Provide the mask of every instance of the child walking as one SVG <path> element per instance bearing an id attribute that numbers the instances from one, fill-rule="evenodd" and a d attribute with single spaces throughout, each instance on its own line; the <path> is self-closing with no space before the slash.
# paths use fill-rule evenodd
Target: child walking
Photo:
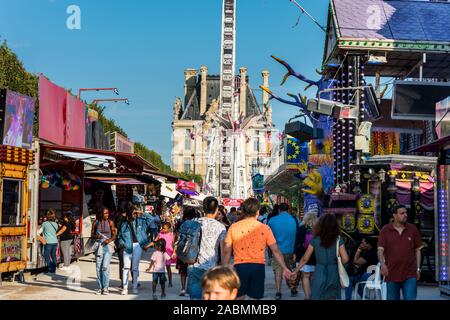
<path id="1" fill-rule="evenodd" d="M 159 281 L 161 289 L 161 298 L 166 298 L 165 289 L 165 281 L 166 283 L 165 269 L 166 261 L 171 258 L 166 252 L 166 244 L 164 239 L 160 239 L 155 242 L 155 247 L 156 251 L 152 255 L 150 264 L 149 271 L 153 273 L 152 291 L 153 295 L 153 300 L 157 300 L 156 291 L 157 286 Z"/>
<path id="2" fill-rule="evenodd" d="M 169 260 L 168 258 L 165 263 L 168 277 L 168 282 L 169 282 L 168 286 L 170 289 L 173 285 L 172 284 L 172 276 L 171 265 L 175 263 L 177 261 L 173 258 L 175 258 L 173 244 L 174 246 L 174 235 L 172 231 L 171 230 L 172 225 L 168 222 L 164 222 L 166 223 L 163 223 L 162 228 L 157 238 L 157 241 L 161 239 L 165 240 L 166 247 L 166 251 L 169 256 Z"/>

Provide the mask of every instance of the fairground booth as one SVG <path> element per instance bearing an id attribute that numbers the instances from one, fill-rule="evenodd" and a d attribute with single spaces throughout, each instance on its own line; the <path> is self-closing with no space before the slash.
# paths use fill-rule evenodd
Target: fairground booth
<path id="1" fill-rule="evenodd" d="M 437 245 L 436 248 L 436 274 L 439 284 L 442 296 L 450 297 L 450 276 L 449 278 L 450 260 L 449 250 L 450 242 L 449 238 L 450 224 L 450 207 L 449 205 L 450 197 L 450 102 L 450 97 L 439 102 L 436 106 L 436 120 L 435 118 L 436 128 L 437 140 L 419 147 L 411 151 L 425 154 L 430 153 L 438 155 L 435 186 L 436 190 L 434 199 L 436 214 L 435 223 L 436 233 L 435 231 Z"/>
<path id="2" fill-rule="evenodd" d="M 343 227 L 348 248 L 351 254 L 362 236 L 377 237 L 380 229 L 390 221 L 391 210 L 394 204 L 401 203 L 408 207 L 410 221 L 418 226 L 424 243 L 422 268 L 424 273 L 421 281 L 448 283 L 448 224 L 447 189 L 448 177 L 443 160 L 447 154 L 443 143 L 438 143 L 439 147 L 417 149 L 424 145 L 430 146 L 441 138 L 435 129 L 443 125 L 442 119 L 437 118 L 436 104 L 450 96 L 450 34 L 446 25 L 450 11 L 449 3 L 433 1 L 330 0 L 324 55 L 321 71 L 322 78 L 313 84 L 318 87 L 316 99 L 309 99 L 306 108 L 311 117 L 312 127 L 298 128 L 304 134 L 323 129 L 323 138 L 310 138 L 308 148 L 308 162 L 313 169 L 303 176 L 309 184 L 303 204 L 305 212 L 319 208 L 318 212 L 336 214 Z M 269 189 L 274 186 L 288 192 L 288 188 L 297 184 L 284 166 L 281 170 L 265 182 Z M 367 21 L 371 21 L 373 12 L 366 8 L 377 8 L 379 13 L 377 23 L 367 25 Z M 315 187 L 324 196 L 313 199 Z M 299 168 L 298 176 L 304 174 L 304 169 Z M 441 117 L 449 110 L 440 111 Z"/>
<path id="3" fill-rule="evenodd" d="M 446 32 L 445 22 L 450 14 L 450 5 L 444 2 L 363 0 L 357 2 L 348 0 L 331 0 L 327 26 L 327 33 L 322 70 L 326 79 L 333 79 L 330 99 L 350 108 L 350 113 L 337 106 L 330 113 L 333 117 L 332 127 L 333 151 L 333 175 L 335 187 L 332 193 L 336 195 L 349 194 L 355 196 L 358 204 L 356 208 L 346 199 L 333 199 L 328 205 L 333 208 L 355 208 L 355 216 L 347 215 L 343 209 L 340 217 L 345 229 L 356 228 L 359 233 L 376 236 L 378 232 L 390 219 L 390 209 L 394 203 L 403 203 L 408 207 L 410 221 L 418 226 L 425 244 L 423 251 L 423 281 L 439 281 L 439 224 L 441 220 L 435 200 L 439 191 L 436 187 L 436 169 L 438 154 L 410 152 L 422 145 L 436 141 L 436 104 L 450 95 L 450 84 L 445 80 L 450 78 L 450 33 Z M 380 9 L 378 22 L 367 26 L 372 13 L 368 7 Z M 355 9 L 361 14 L 355 15 Z"/>
<path id="4" fill-rule="evenodd" d="M 35 161 L 35 156 L 31 148 L 35 106 L 35 102 L 33 98 L 19 94 L 9 90 L 0 90 L 0 97 L 0 199 L 0 283 L 2 273 L 21 273 L 26 269 L 27 259 L 27 250 L 28 218 L 30 205 L 29 200 L 30 192 L 28 182 L 29 168 Z"/>
<path id="5" fill-rule="evenodd" d="M 92 224 L 99 215 L 103 206 L 109 209 L 113 219 L 121 207 L 123 209 L 132 203 L 144 206 L 148 197 L 153 196 L 152 192 L 162 183 L 151 175 L 143 174 L 144 170 L 157 170 L 157 168 L 133 152 L 133 143 L 117 133 L 105 134 L 98 121 L 86 107 L 84 103 L 62 88 L 52 83 L 41 75 L 39 81 L 39 138 L 34 139 L 33 148 L 36 153 L 36 161 L 30 169 L 30 189 L 34 191 L 31 196 L 30 233 L 27 254 L 29 258 L 27 269 L 34 269 L 43 267 L 45 263 L 42 258 L 42 247 L 36 238 L 37 231 L 42 223 L 47 211 L 51 208 L 56 210 L 59 221 L 64 213 L 70 212 L 76 223 L 72 253 L 74 258 L 88 254 L 86 244 L 91 236 Z"/>

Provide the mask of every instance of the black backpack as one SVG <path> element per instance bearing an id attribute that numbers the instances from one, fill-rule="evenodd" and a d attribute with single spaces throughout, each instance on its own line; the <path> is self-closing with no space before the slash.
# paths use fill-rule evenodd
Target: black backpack
<path id="1" fill-rule="evenodd" d="M 194 264 L 197 262 L 199 254 L 202 235 L 202 224 L 196 220 L 186 220 L 180 227 L 178 233 L 178 239 L 176 251 L 176 254 L 179 260 L 186 264 Z"/>

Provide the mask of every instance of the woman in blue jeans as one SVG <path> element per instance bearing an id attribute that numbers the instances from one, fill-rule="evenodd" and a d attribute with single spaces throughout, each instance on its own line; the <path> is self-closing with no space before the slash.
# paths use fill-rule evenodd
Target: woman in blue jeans
<path id="1" fill-rule="evenodd" d="M 109 219 L 109 210 L 105 206 L 102 210 L 102 216 L 94 225 L 92 231 L 92 238 L 96 240 L 98 244 L 95 254 L 96 256 L 96 265 L 98 288 L 96 295 L 109 295 L 110 265 L 111 259 L 114 252 L 114 242 L 118 234 L 113 221 Z"/>
<path id="2" fill-rule="evenodd" d="M 56 220 L 56 212 L 54 209 L 50 209 L 47 213 L 47 221 L 44 222 L 38 233 L 40 240 L 44 246 L 44 258 L 46 262 L 47 266 L 47 272 L 45 273 L 53 274 L 56 272 L 57 262 L 57 258 L 56 254 L 58 245 L 58 239 L 56 235 L 59 229 L 59 225 L 55 222 Z"/>

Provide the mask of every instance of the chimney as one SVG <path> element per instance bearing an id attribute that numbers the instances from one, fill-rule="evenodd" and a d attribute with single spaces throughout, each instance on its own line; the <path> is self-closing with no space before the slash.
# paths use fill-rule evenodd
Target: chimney
<path id="1" fill-rule="evenodd" d="M 196 86 L 197 80 L 198 71 L 194 69 L 187 69 L 184 71 L 185 79 L 185 87 L 184 85 L 185 93 L 184 91 L 185 101 L 184 106 L 187 107 L 187 104 Z"/>
<path id="2" fill-rule="evenodd" d="M 264 91 L 262 91 L 262 97 L 263 109 L 263 113 L 266 113 L 268 107 L 269 97 L 268 93 Z M 263 86 L 267 88 L 269 88 L 269 79 L 270 73 L 268 70 L 264 70 L 262 73 L 263 79 Z"/>
<path id="3" fill-rule="evenodd" d="M 243 66 L 240 70 L 241 81 L 240 82 L 240 94 L 239 107 L 240 113 L 242 113 L 245 118 L 247 111 L 247 68 Z"/>
<path id="4" fill-rule="evenodd" d="M 200 116 L 202 116 L 206 113 L 207 103 L 207 73 L 208 69 L 206 66 L 202 66 L 201 69 L 201 90 L 200 109 Z"/>

